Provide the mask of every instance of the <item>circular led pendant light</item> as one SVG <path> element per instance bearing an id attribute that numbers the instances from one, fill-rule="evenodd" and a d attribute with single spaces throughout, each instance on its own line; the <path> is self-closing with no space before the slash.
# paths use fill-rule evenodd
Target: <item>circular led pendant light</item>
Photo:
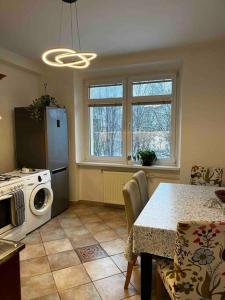
<path id="1" fill-rule="evenodd" d="M 76 21 L 77 32 L 79 45 L 79 50 L 70 49 L 66 48 L 58 48 L 50 49 L 46 51 L 42 54 L 42 60 L 47 64 L 51 66 L 58 67 L 68 67 L 78 69 L 83 69 L 89 67 L 90 63 L 90 61 L 96 58 L 97 54 L 93 52 L 83 51 L 81 51 L 81 46 L 79 28 L 78 15 L 77 10 L 77 6 L 76 4 L 77 0 L 62 0 L 63 2 L 71 4 L 70 5 L 71 28 L 72 49 L 73 47 L 74 42 L 73 35 L 73 22 L 72 3 L 75 3 Z M 62 14 L 61 17 L 60 34 L 61 36 L 62 20 Z"/>

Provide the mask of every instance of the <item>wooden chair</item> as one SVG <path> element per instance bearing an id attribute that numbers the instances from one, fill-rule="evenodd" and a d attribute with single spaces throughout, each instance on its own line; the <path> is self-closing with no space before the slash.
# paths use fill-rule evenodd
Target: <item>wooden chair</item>
<path id="1" fill-rule="evenodd" d="M 221 168 L 217 168 L 213 167 L 211 168 L 200 166 L 194 165 L 191 170 L 191 174 L 190 183 L 193 185 L 203 185 L 220 186 L 222 185 L 223 175 L 223 169 Z"/>
<path id="2" fill-rule="evenodd" d="M 141 170 L 142 171 L 139 171 L 132 176 L 132 180 L 133 179 L 137 181 L 140 192 L 141 198 L 141 200 L 144 208 L 149 199 L 148 188 L 147 178 L 145 172 Z"/>
<path id="3" fill-rule="evenodd" d="M 180 222 L 177 226 L 177 234 L 174 260 L 162 259 L 157 261 L 157 271 L 168 293 L 173 300 L 177 299 L 181 300 L 224 299 L 225 295 L 225 222 Z M 157 287 L 157 300 L 162 300 L 161 295 L 162 287 Z"/>
<path id="4" fill-rule="evenodd" d="M 140 194 L 139 188 L 137 182 L 133 179 L 132 179 L 128 182 L 127 182 L 123 188 L 123 196 L 124 198 L 126 215 L 128 227 L 128 234 L 129 234 L 132 228 L 135 221 L 139 215 L 142 210 L 143 207 L 141 199 Z M 134 255 L 132 261 L 133 262 L 128 262 L 126 279 L 125 283 L 124 288 L 127 289 L 130 282 L 130 280 L 132 273 L 133 267 L 136 263 L 137 257 L 138 256 Z"/>

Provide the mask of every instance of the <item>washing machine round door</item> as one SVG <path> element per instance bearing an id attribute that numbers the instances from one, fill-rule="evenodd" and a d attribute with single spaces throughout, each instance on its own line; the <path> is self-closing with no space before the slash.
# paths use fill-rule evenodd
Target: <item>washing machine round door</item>
<path id="1" fill-rule="evenodd" d="M 36 215 L 43 215 L 47 213 L 51 207 L 53 200 L 53 193 L 51 187 L 48 185 L 50 184 L 41 184 L 36 187 L 33 190 L 30 197 L 30 208 L 33 214 Z"/>

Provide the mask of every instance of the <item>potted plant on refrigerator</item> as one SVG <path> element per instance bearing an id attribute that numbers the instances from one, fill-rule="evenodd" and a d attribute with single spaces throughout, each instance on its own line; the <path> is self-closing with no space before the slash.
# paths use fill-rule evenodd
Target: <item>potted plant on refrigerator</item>
<path id="1" fill-rule="evenodd" d="M 57 103 L 56 99 L 47 94 L 43 95 L 37 99 L 34 100 L 31 105 L 29 105 L 28 109 L 30 113 L 31 118 L 37 120 L 41 120 L 42 118 L 42 113 L 46 107 L 50 106 L 51 107 L 60 107 Z"/>

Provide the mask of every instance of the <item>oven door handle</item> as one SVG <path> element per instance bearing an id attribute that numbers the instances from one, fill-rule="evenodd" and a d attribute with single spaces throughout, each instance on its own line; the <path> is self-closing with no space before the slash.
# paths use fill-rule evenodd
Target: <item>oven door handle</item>
<path id="1" fill-rule="evenodd" d="M 3 200 L 5 200 L 12 197 L 12 195 L 10 194 L 6 194 L 8 195 L 5 195 L 1 197 L 0 196 L 0 201 Z"/>

